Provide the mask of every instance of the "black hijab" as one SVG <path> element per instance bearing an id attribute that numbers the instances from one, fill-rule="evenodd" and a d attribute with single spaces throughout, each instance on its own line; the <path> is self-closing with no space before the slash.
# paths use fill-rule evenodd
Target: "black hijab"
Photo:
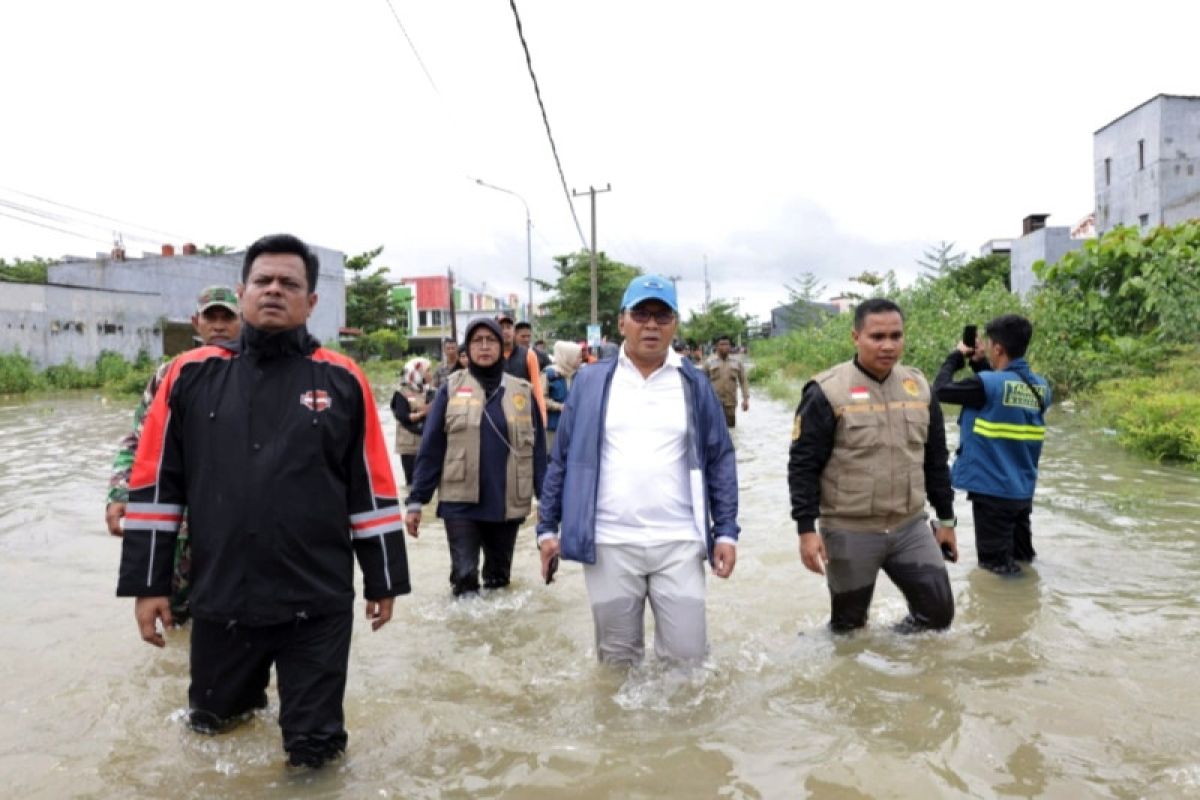
<path id="1" fill-rule="evenodd" d="M 501 383 L 504 372 L 503 343 L 503 336 L 499 324 L 490 318 L 481 318 L 472 321 L 467 325 L 465 336 L 466 349 L 468 356 L 468 371 L 482 386 L 489 396 L 494 393 Z M 495 363 L 486 367 L 476 364 L 470 354 L 470 341 L 473 334 L 480 327 L 486 327 L 500 342 Z"/>

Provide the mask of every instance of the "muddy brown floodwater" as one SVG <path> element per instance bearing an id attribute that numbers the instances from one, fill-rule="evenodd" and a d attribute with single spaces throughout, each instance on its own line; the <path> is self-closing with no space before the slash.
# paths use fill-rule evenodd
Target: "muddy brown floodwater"
<path id="1" fill-rule="evenodd" d="M 736 572 L 730 581 L 709 580 L 710 657 L 704 667 L 684 675 L 652 661 L 629 674 L 596 665 L 581 569 L 567 562 L 553 587 L 540 585 L 531 527 L 521 533 L 511 589 L 457 603 L 450 597 L 444 533 L 432 519 L 410 549 L 414 593 L 398 600 L 395 620 L 377 634 L 356 620 L 346 705 L 350 744 L 346 759 L 319 773 L 293 775 L 284 770 L 273 690 L 271 707 L 236 732 L 213 739 L 191 733 L 185 726 L 188 632 L 174 631 L 161 652 L 139 641 L 129 600 L 114 597 L 120 543 L 102 529 L 104 483 L 116 442 L 130 424 L 131 407 L 85 394 L 0 402 L 0 784 L 5 797 L 435 798 L 470 797 L 551 798 L 1200 797 L 1200 695 L 1194 683 L 1200 658 L 1200 475 L 1131 459 L 1104 435 L 1088 431 L 1068 408 L 1052 412 L 1034 522 L 1039 561 L 1021 580 L 1004 580 L 973 568 L 970 508 L 958 499 L 963 558 L 950 569 L 959 614 L 949 633 L 902 637 L 889 629 L 904 613 L 901 597 L 882 577 L 867 631 L 836 640 L 824 629 L 829 601 L 822 580 L 800 567 L 784 477 L 792 408 L 758 396 L 737 427 L 743 532 Z"/>

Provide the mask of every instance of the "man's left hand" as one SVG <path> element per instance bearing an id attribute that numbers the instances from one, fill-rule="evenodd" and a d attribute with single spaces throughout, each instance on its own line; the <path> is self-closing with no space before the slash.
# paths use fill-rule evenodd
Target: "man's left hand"
<path id="1" fill-rule="evenodd" d="M 736 546 L 727 542 L 719 542 L 714 546 L 712 574 L 724 579 L 729 577 L 733 573 L 737 558 Z"/>
<path id="2" fill-rule="evenodd" d="M 743 411 L 748 411 L 749 407 L 749 398 L 747 397 L 743 399 L 742 408 Z"/>
<path id="3" fill-rule="evenodd" d="M 934 533 L 935 539 L 940 546 L 945 545 L 949 545 L 950 552 L 952 556 L 951 561 L 957 563 L 958 553 L 956 534 L 955 528 L 936 526 Z"/>
<path id="4" fill-rule="evenodd" d="M 388 597 L 377 600 L 367 600 L 365 604 L 366 617 L 371 623 L 372 630 L 376 631 L 389 622 L 392 616 L 394 601 L 394 597 Z"/>

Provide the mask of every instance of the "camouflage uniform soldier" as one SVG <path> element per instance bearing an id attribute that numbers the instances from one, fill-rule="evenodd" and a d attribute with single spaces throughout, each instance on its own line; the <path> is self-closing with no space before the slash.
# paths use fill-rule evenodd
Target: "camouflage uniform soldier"
<path id="1" fill-rule="evenodd" d="M 168 361 L 160 366 L 147 384 L 134 414 L 133 430 L 121 440 L 109 480 L 105 517 L 108 530 L 114 536 L 123 536 L 122 523 L 129 497 L 128 481 L 142 432 L 145 416 L 172 362 Z M 205 344 L 236 339 L 240 332 L 241 323 L 237 298 L 233 289 L 225 286 L 210 286 L 202 291 L 197 300 L 196 312 L 190 319 L 199 339 Z M 188 588 L 190 569 L 190 548 L 186 518 L 182 523 L 176 545 L 172 583 L 171 610 L 178 624 L 186 621 L 188 614 Z"/>

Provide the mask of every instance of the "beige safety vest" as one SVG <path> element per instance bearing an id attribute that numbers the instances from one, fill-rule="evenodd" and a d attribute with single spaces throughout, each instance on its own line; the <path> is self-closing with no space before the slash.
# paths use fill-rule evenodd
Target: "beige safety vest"
<path id="1" fill-rule="evenodd" d="M 924 456 L 929 424 L 930 385 L 918 369 L 897 365 L 882 384 L 868 377 L 852 362 L 846 362 L 814 377 L 834 410 L 836 423 L 832 455 L 821 475 L 820 523 L 824 530 L 887 531 L 903 525 L 925 510 L 925 495 Z"/>
<path id="2" fill-rule="evenodd" d="M 474 503 L 479 502 L 480 472 L 480 427 L 489 423 L 482 417 L 486 399 L 483 387 L 466 369 L 450 374 L 447 380 L 448 399 L 444 427 L 447 445 L 439 489 L 439 498 L 446 501 Z M 501 385 L 504 390 L 501 403 L 507 426 L 507 434 L 510 447 L 506 477 L 506 520 L 526 518 L 530 512 L 533 493 L 533 452 L 535 436 L 530 409 L 532 401 L 531 383 L 505 373 Z"/>
<path id="3" fill-rule="evenodd" d="M 395 450 L 397 454 L 406 455 L 414 455 L 418 453 L 421 442 L 421 435 L 409 431 L 397 422 L 395 438 Z M 414 392 L 402 384 L 396 390 L 406 398 L 413 412 L 419 412 L 426 407 L 424 392 Z"/>

